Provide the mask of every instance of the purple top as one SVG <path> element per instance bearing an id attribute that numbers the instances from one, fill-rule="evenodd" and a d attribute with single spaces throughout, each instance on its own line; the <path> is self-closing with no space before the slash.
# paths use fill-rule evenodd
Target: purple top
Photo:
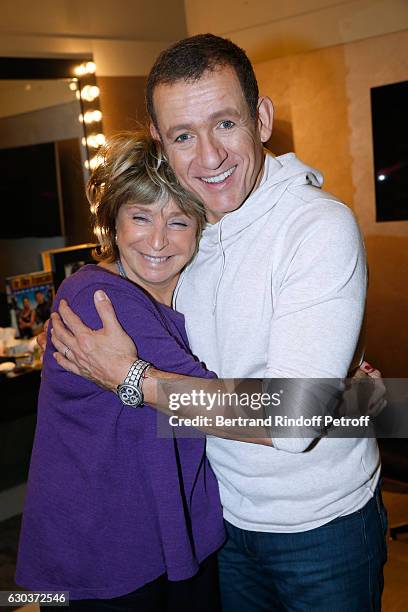
<path id="1" fill-rule="evenodd" d="M 205 438 L 170 437 L 165 439 L 156 437 L 157 412 L 150 407 L 130 408 L 123 405 L 114 393 L 105 391 L 93 383 L 62 369 L 52 357 L 53 347 L 48 341 L 39 399 L 37 426 L 32 456 L 21 534 L 16 576 L 17 583 L 32 590 L 68 590 L 72 599 L 117 597 L 129 593 L 166 572 L 169 580 L 184 580 L 195 574 L 199 563 L 223 544 L 224 534 L 217 482 L 205 456 Z M 87 265 L 60 285 L 53 309 L 64 297 L 86 324 L 94 329 L 102 326 L 93 302 L 93 291 L 103 288 L 110 297 L 121 325 L 135 341 L 141 356 L 163 370 L 207 378 L 214 377 L 192 355 L 189 349 L 182 315 L 155 301 L 134 284 L 95 265 Z"/>

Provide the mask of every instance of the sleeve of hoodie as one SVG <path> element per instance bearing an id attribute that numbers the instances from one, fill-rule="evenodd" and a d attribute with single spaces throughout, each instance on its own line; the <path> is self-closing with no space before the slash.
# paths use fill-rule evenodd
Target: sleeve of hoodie
<path id="1" fill-rule="evenodd" d="M 359 228 L 351 211 L 338 201 L 320 197 L 301 206 L 287 221 L 282 229 L 275 253 L 272 275 L 273 314 L 265 378 L 321 378 L 342 379 L 347 375 L 358 341 L 364 313 L 367 282 L 365 252 Z M 275 448 L 289 452 L 301 452 L 307 449 L 314 438 L 273 438 Z"/>

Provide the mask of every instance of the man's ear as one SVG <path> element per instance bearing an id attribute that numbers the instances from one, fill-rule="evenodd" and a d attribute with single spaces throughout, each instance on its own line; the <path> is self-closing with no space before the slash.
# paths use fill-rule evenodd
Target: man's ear
<path id="1" fill-rule="evenodd" d="M 258 117 L 257 115 L 258 128 L 261 140 L 264 143 L 268 141 L 271 136 L 272 132 L 273 120 L 274 112 L 272 100 L 268 96 L 259 97 L 257 109 Z"/>
<path id="2" fill-rule="evenodd" d="M 149 128 L 151 136 L 153 139 L 154 140 L 161 141 L 160 133 L 159 132 L 153 122 L 150 122 L 150 124 Z"/>

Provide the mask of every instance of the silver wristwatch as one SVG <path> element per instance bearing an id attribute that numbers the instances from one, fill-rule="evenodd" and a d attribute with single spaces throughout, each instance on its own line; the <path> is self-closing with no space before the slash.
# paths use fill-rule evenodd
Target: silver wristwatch
<path id="1" fill-rule="evenodd" d="M 151 364 L 148 362 L 138 359 L 132 364 L 126 377 L 123 382 L 124 383 L 119 384 L 116 391 L 122 403 L 128 406 L 137 407 L 143 405 L 143 394 L 141 388 L 141 382 L 144 372 Z"/>

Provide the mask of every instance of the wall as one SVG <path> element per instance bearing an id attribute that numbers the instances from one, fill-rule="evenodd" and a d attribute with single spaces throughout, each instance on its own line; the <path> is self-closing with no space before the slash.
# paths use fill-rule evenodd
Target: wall
<path id="1" fill-rule="evenodd" d="M 209 32 L 229 38 L 245 49 L 253 62 L 258 62 L 358 40 L 401 30 L 408 26 L 408 3 L 404 0 L 285 0 L 222 0 L 222 11 L 219 0 L 185 0 L 188 35 Z"/>
<path id="2" fill-rule="evenodd" d="M 375 222 L 375 205 L 370 103 L 370 87 L 408 79 L 408 32 L 400 32 L 263 62 L 255 65 L 261 92 L 270 96 L 274 101 L 277 115 L 291 126 L 296 154 L 324 172 L 326 189 L 335 193 L 352 207 L 363 231 L 367 248 L 370 276 L 367 306 L 367 356 L 388 376 L 408 376 L 408 299 L 406 293 L 406 280 L 408 276 L 408 221 L 380 223 Z"/>
<path id="3" fill-rule="evenodd" d="M 103 125 L 104 133 L 108 136 L 122 130 L 134 130 L 145 121 L 146 116 L 145 109 L 145 91 L 146 77 L 142 76 L 127 76 L 122 77 L 118 76 L 98 76 L 98 84 L 101 90 L 101 110 L 103 114 Z"/>
<path id="4" fill-rule="evenodd" d="M 81 0 L 42 0 L 36 4 L 35 11 L 31 0 L 2 0 L 2 18 L 0 22 L 0 56 L 31 57 L 81 57 L 93 56 L 99 76 L 139 76 L 147 74 L 158 53 L 172 42 L 186 36 L 186 27 L 183 0 L 119 0 L 89 0 L 85 3 Z"/>
<path id="5" fill-rule="evenodd" d="M 9 148 L 55 141 L 75 137 L 79 139 L 83 136 L 83 129 L 78 119 L 80 108 L 78 101 L 66 104 L 62 104 L 49 108 L 41 109 L 9 117 L 0 117 L 0 148 Z"/>
<path id="6" fill-rule="evenodd" d="M 50 80 L 38 80 L 30 81 L 26 79 L 22 80 L 6 80 L 0 79 L 0 118 L 10 116 L 20 115 L 20 114 L 43 109 L 73 102 L 77 102 L 75 92 L 71 90 L 69 80 L 58 79 Z"/>
<path id="7" fill-rule="evenodd" d="M 32 0 L 1 0 L 2 18 L 0 22 L 0 33 L 14 36 L 27 35 L 43 37 L 58 36 L 62 38 L 103 39 L 130 41 L 137 40 L 149 42 L 153 41 L 177 39 L 185 34 L 185 21 L 183 0 L 86 0 L 41 0 L 33 5 Z"/>
<path id="8" fill-rule="evenodd" d="M 98 84 L 101 90 L 100 99 L 105 134 L 109 135 L 121 130 L 133 129 L 145 120 L 144 86 L 146 76 L 160 51 L 187 34 L 183 0 L 120 0 L 119 4 L 111 0 L 89 0 L 85 4 L 79 0 L 42 0 L 33 12 L 31 0 L 3 0 L 0 27 L 0 57 L 64 57 L 93 58 L 97 66 Z"/>

